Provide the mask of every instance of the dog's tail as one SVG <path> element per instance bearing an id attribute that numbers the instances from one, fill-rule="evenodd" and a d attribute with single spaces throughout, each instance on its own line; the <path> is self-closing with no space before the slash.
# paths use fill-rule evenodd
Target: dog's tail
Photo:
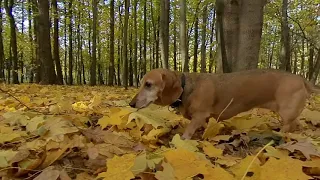
<path id="1" fill-rule="evenodd" d="M 310 82 L 306 80 L 304 80 L 304 84 L 309 94 L 313 93 L 318 94 L 320 94 L 320 87 L 316 85 L 315 85 Z"/>

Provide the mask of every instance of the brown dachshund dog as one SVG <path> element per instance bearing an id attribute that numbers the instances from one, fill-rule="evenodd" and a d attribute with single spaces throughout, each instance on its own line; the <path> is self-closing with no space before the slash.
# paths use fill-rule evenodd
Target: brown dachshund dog
<path id="1" fill-rule="evenodd" d="M 184 117 L 191 120 L 183 134 L 182 138 L 190 140 L 194 133 L 199 127 L 203 126 L 210 117 L 216 118 L 220 115 L 219 120 L 224 120 L 232 117 L 238 114 L 249 110 L 253 108 L 263 108 L 271 110 L 279 114 L 283 122 L 282 131 L 286 132 L 296 130 L 298 123 L 297 118 L 304 108 L 306 100 L 312 92 L 320 93 L 319 89 L 312 85 L 300 76 L 277 70 L 251 70 L 239 72 L 220 74 L 198 73 L 185 73 L 167 70 L 168 69 L 155 69 L 148 72 L 143 78 L 141 87 L 130 103 L 130 107 L 141 108 L 146 107 L 152 103 L 163 106 L 169 105 L 177 107 Z"/>

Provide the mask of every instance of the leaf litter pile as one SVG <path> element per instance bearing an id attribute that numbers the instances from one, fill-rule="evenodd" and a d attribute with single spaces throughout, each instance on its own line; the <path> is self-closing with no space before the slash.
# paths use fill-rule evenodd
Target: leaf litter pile
<path id="1" fill-rule="evenodd" d="M 151 105 L 147 108 L 138 111 L 127 106 L 137 89 L 122 90 L 124 88 L 110 87 L 67 86 L 52 86 L 26 85 L 1 85 L 3 91 L 0 95 L 0 171 L 1 179 L 29 179 L 64 180 L 75 179 L 79 180 L 98 179 L 124 180 L 137 179 L 157 179 L 161 180 L 188 179 L 230 180 L 235 179 L 287 180 L 292 179 L 320 179 L 320 97 L 312 97 L 300 117 L 301 129 L 294 133 L 279 133 L 280 124 L 278 115 L 264 109 L 254 109 L 249 112 L 242 113 L 225 121 L 218 122 L 214 119 L 210 119 L 206 126 L 196 132 L 192 140 L 181 140 L 180 136 L 189 122 L 176 112 L 168 108 Z"/>

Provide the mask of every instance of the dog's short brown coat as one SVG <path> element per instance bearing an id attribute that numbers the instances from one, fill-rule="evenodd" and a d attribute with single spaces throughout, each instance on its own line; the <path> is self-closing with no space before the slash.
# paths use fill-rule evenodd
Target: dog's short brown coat
<path id="1" fill-rule="evenodd" d="M 278 113 L 283 121 L 282 131 L 294 131 L 298 125 L 297 118 L 304 108 L 306 100 L 312 92 L 318 92 L 320 91 L 300 76 L 277 70 L 251 70 L 232 73 L 217 74 L 201 73 L 184 73 L 185 77 L 185 85 L 182 89 L 181 82 L 181 72 L 172 71 L 165 69 L 155 69 L 150 71 L 143 77 L 142 84 L 139 91 L 131 101 L 130 106 L 138 108 L 143 108 L 152 103 L 164 106 L 169 105 L 174 102 L 182 95 L 182 104 L 178 107 L 184 117 L 191 120 L 182 137 L 186 139 L 190 139 L 196 130 L 204 124 L 208 118 L 212 117 L 216 118 L 220 115 L 220 120 L 224 120 L 232 117 L 240 113 L 256 107 L 269 109 Z"/>

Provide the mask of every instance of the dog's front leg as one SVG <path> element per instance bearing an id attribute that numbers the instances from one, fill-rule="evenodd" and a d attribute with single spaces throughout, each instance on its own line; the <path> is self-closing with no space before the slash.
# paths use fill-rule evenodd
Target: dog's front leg
<path id="1" fill-rule="evenodd" d="M 197 129 L 205 124 L 207 116 L 206 118 L 205 113 L 198 113 L 194 115 L 193 114 L 190 124 L 188 124 L 186 130 L 185 129 L 183 136 L 182 134 L 182 139 L 191 139 L 191 138 Z"/>

